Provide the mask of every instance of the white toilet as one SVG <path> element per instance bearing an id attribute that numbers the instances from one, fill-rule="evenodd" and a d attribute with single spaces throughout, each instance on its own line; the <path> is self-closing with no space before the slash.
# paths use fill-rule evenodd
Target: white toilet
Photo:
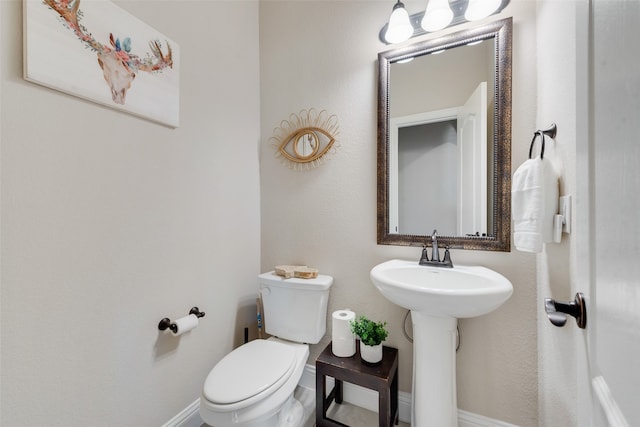
<path id="1" fill-rule="evenodd" d="M 326 318 L 329 289 L 333 282 L 332 276 L 320 275 L 313 279 L 284 278 L 270 272 L 258 275 L 260 291 L 262 297 L 266 332 L 274 336 L 266 340 L 258 339 L 242 345 L 224 357 L 210 372 L 205 382 L 200 402 L 200 414 L 204 422 L 213 427 L 299 427 L 303 421 L 303 407 L 292 395 L 302 375 L 309 353 L 308 344 L 317 344 L 326 332 Z"/>

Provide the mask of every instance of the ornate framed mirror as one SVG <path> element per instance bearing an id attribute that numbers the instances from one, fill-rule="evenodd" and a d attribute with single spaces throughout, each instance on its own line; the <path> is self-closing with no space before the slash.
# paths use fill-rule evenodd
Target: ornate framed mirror
<path id="1" fill-rule="evenodd" d="M 508 18 L 477 27 L 379 53 L 378 58 L 377 239 L 378 244 L 412 246 L 430 244 L 433 229 L 438 229 L 439 244 L 453 248 L 502 251 L 510 251 L 511 219 L 511 84 L 512 19 Z"/>

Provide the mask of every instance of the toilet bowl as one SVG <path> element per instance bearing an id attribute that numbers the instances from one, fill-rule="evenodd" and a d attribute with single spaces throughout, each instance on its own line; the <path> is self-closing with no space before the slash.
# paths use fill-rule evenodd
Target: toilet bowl
<path id="1" fill-rule="evenodd" d="M 206 379 L 200 400 L 200 415 L 204 422 L 213 427 L 299 427 L 303 424 L 305 412 L 300 402 L 295 399 L 294 392 L 301 378 L 309 353 L 308 344 L 317 344 L 326 332 L 326 317 L 329 289 L 333 282 L 333 277 L 322 275 L 312 279 L 284 278 L 270 272 L 258 275 L 261 299 L 263 303 L 265 331 L 273 337 L 266 340 L 260 339 L 249 342 L 232 351 L 216 364 Z"/>
<path id="2" fill-rule="evenodd" d="M 206 379 L 201 398 L 200 414 L 204 422 L 214 427 L 241 426 L 262 427 L 295 427 L 301 424 L 303 413 L 302 406 L 293 398 L 293 393 L 302 375 L 309 353 L 308 345 L 290 342 L 274 338 L 266 340 L 255 340 L 241 346 L 227 355 L 215 366 Z"/>

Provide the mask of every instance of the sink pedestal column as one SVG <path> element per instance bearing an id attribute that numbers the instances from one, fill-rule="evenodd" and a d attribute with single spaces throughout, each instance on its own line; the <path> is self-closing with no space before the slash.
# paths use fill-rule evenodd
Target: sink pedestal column
<path id="1" fill-rule="evenodd" d="M 413 325 L 413 362 L 412 427 L 458 427 L 456 384 L 456 359 L 457 319 L 453 317 L 438 317 L 412 310 L 411 314 Z"/>

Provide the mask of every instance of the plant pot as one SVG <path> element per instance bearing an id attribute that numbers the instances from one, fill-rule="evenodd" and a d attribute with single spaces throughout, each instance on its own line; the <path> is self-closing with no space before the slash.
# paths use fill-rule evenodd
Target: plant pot
<path id="1" fill-rule="evenodd" d="M 366 345 L 361 342 L 360 345 L 360 352 L 362 361 L 366 364 L 375 365 L 380 364 L 382 360 L 383 353 L 382 344 L 380 344 L 373 346 Z"/>

